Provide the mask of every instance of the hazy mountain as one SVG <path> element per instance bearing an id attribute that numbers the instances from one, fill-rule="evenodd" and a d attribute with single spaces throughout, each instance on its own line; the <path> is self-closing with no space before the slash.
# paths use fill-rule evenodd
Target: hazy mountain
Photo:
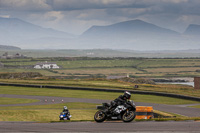
<path id="1" fill-rule="evenodd" d="M 63 38 L 60 40 L 65 39 L 70 39 L 74 37 L 73 35 L 63 32 L 48 28 L 45 28 L 32 24 L 16 18 L 0 18 L 0 42 L 1 44 L 10 45 L 24 46 L 28 48 L 29 47 L 33 48 L 33 45 L 38 48 L 43 47 L 43 44 L 47 44 L 50 43 L 49 39 L 44 39 L 46 38 L 50 38 L 52 37 L 58 39 Z M 43 42 L 39 41 L 43 38 Z"/>
<path id="2" fill-rule="evenodd" d="M 200 25 L 190 24 L 184 33 L 184 34 L 191 35 L 200 35 Z"/>
<path id="3" fill-rule="evenodd" d="M 182 34 L 172 30 L 164 28 L 139 20 L 130 20 L 132 21 L 128 21 L 117 23 L 112 25 L 104 26 L 93 26 L 82 34 L 81 39 L 82 44 L 86 46 L 92 46 L 95 48 L 110 48 L 140 50 L 176 50 L 191 49 L 191 47 L 196 47 L 200 48 L 199 42 L 194 38 L 182 35 Z"/>
<path id="4" fill-rule="evenodd" d="M 89 29 L 83 33 L 83 36 L 95 35 L 105 36 L 109 35 L 110 36 L 132 36 L 133 38 L 133 35 L 142 35 L 149 34 L 147 35 L 158 34 L 163 34 L 178 35 L 179 33 L 168 29 L 162 28 L 152 24 L 139 20 L 133 20 L 129 21 L 121 22 L 119 23 L 107 26 L 94 26 Z"/>
<path id="5" fill-rule="evenodd" d="M 199 30 L 198 25 L 190 25 L 184 34 L 179 33 L 175 31 L 157 26 L 156 25 L 139 20 L 134 20 L 122 22 L 106 26 L 93 26 L 86 31 L 80 36 L 76 36 L 63 32 L 52 29 L 44 28 L 24 21 L 16 18 L 0 18 L 0 44 L 5 45 L 10 45 L 17 46 L 22 48 L 31 49 L 33 48 L 38 49 L 101 49 L 124 49 L 145 51 L 146 50 L 177 50 L 196 49 L 200 49 L 200 38 L 194 35 L 199 34 Z"/>
<path id="6" fill-rule="evenodd" d="M 85 42 L 86 45 L 93 44 L 93 47 L 98 48 L 116 48 L 125 49 L 142 50 L 146 50 L 151 49 L 149 50 L 158 49 L 165 49 L 178 48 L 173 44 L 178 42 L 175 42 L 181 39 L 180 38 L 180 33 L 167 29 L 139 20 L 133 20 L 131 21 L 127 21 L 107 26 L 94 26 L 89 29 L 83 33 L 81 37 L 82 41 L 80 42 Z M 171 41 L 175 41 L 172 44 Z"/>
<path id="7" fill-rule="evenodd" d="M 0 50 L 21 50 L 21 48 L 13 46 L 0 45 Z"/>

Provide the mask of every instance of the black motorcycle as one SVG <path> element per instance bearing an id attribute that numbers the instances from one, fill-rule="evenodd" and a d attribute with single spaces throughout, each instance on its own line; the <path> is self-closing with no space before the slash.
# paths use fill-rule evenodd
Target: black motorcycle
<path id="1" fill-rule="evenodd" d="M 102 103 L 102 105 L 103 105 L 101 110 L 97 111 L 94 116 L 94 120 L 97 122 L 102 122 L 106 120 L 106 119 L 109 120 L 123 120 L 123 122 L 130 122 L 135 119 L 136 113 L 136 107 L 133 101 L 131 100 L 130 100 L 123 105 L 119 105 L 115 108 L 113 109 L 109 108 L 112 106 L 110 104 L 106 103 Z"/>

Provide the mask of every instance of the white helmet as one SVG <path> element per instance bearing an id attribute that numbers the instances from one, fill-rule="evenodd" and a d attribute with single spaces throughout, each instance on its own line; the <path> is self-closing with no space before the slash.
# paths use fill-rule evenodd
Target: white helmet
<path id="1" fill-rule="evenodd" d="M 68 109 L 67 106 L 64 106 L 63 109 L 66 110 Z"/>

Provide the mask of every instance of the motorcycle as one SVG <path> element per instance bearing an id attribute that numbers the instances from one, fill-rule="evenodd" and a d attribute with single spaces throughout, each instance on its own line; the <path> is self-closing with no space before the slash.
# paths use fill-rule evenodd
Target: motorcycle
<path id="1" fill-rule="evenodd" d="M 70 120 L 70 118 L 73 117 L 69 114 L 64 113 L 66 112 L 61 112 L 59 116 L 60 120 Z"/>
<path id="2" fill-rule="evenodd" d="M 97 122 L 102 122 L 106 120 L 106 119 L 111 120 L 109 119 L 114 120 L 122 120 L 124 122 L 130 122 L 135 119 L 136 115 L 136 107 L 133 101 L 131 100 L 130 100 L 126 102 L 127 103 L 123 105 L 119 105 L 115 108 L 113 109 L 110 109 L 111 105 L 107 103 L 102 103 L 102 105 L 103 105 L 101 110 L 97 111 L 94 116 L 94 120 Z"/>

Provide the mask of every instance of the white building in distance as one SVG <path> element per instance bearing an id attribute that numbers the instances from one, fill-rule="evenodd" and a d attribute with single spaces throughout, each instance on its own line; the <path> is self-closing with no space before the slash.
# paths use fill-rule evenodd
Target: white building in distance
<path id="1" fill-rule="evenodd" d="M 38 63 L 33 67 L 36 69 L 59 69 L 60 68 L 57 64 L 52 62 L 46 62 L 48 61 L 44 62 L 40 62 Z"/>

